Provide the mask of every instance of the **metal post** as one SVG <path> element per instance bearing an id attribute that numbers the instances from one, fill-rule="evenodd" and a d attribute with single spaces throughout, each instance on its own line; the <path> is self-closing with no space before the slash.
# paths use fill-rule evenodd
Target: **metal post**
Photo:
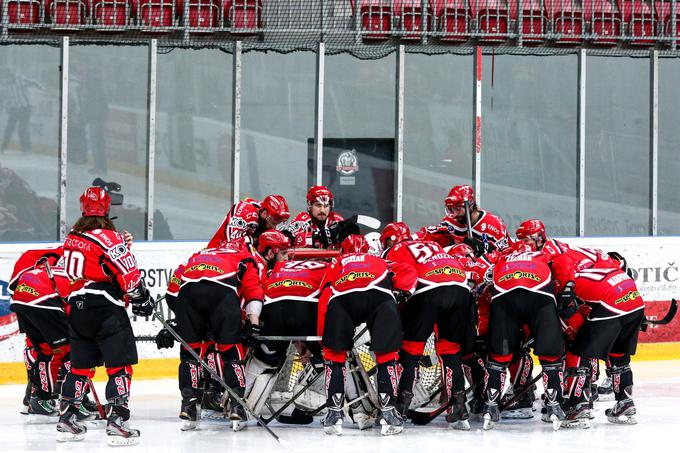
<path id="1" fill-rule="evenodd" d="M 157 39 L 151 39 L 149 46 L 148 88 L 147 111 L 147 188 L 146 225 L 146 240 L 153 240 L 154 217 L 155 203 L 154 205 L 155 187 L 155 157 L 156 135 L 156 101 L 157 47 Z"/>
<path id="2" fill-rule="evenodd" d="M 323 132 L 324 110 L 324 91 L 325 69 L 325 44 L 319 41 L 317 50 L 316 69 L 316 82 L 315 105 L 315 117 L 316 121 L 314 138 L 316 163 L 315 168 L 315 185 L 323 185 Z"/>
<path id="3" fill-rule="evenodd" d="M 61 43 L 61 56 L 60 67 L 61 71 L 60 86 L 61 101 L 60 112 L 59 147 L 59 179 L 58 194 L 59 204 L 58 225 L 59 229 L 58 234 L 58 238 L 60 242 L 64 242 L 67 232 L 66 216 L 67 170 L 68 119 L 69 78 L 69 36 L 63 36 Z"/>
<path id="4" fill-rule="evenodd" d="M 482 139 L 482 60 L 483 58 L 481 46 L 477 46 L 476 49 L 474 61 L 475 83 L 473 100 L 474 98 L 473 146 L 474 162 L 473 176 L 474 188 L 478 205 L 481 200 L 481 161 Z"/>
<path id="5" fill-rule="evenodd" d="M 650 55 L 650 151 L 650 193 L 651 201 L 650 224 L 651 235 L 656 236 L 658 233 L 658 154 L 658 136 L 659 104 L 658 106 L 659 94 L 658 81 L 659 69 L 658 50 L 651 50 Z"/>
<path id="6" fill-rule="evenodd" d="M 233 75 L 232 124 L 233 128 L 232 137 L 232 152 L 233 150 L 232 171 L 233 203 L 235 204 L 239 201 L 240 177 L 240 158 L 241 142 L 240 138 L 241 128 L 241 87 L 242 41 L 235 41 L 233 52 Z"/>
<path id="7" fill-rule="evenodd" d="M 405 45 L 398 45 L 396 64 L 396 82 L 395 86 L 396 94 L 396 117 L 395 121 L 396 169 L 396 221 L 402 221 L 403 217 L 403 184 L 404 162 L 404 87 L 405 65 Z"/>
<path id="8" fill-rule="evenodd" d="M 579 53 L 578 68 L 579 73 L 578 78 L 578 118 L 577 122 L 578 144 L 577 146 L 578 166 L 578 236 L 585 236 L 585 186 L 586 130 L 586 59 L 587 57 L 585 49 L 581 49 Z"/>

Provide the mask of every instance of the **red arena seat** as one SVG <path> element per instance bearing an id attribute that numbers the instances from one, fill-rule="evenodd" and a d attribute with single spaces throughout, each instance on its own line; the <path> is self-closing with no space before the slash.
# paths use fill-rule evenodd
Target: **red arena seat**
<path id="1" fill-rule="evenodd" d="M 41 4 L 40 0 L 5 0 L 7 9 L 6 13 L 8 17 L 7 23 L 10 25 L 28 25 L 39 24 L 41 19 Z M 0 0 L 0 13 L 4 13 L 3 9 L 4 5 L 3 0 Z"/>
<path id="2" fill-rule="evenodd" d="M 629 44 L 636 45 L 646 45 L 644 46 L 654 45 L 657 32 L 657 21 L 654 14 L 654 6 L 651 0 L 617 0 L 619 9 L 622 13 L 624 27 L 628 28 L 628 33 L 632 38 Z"/>
<path id="3" fill-rule="evenodd" d="M 133 13 L 133 4 L 132 0 L 92 0 L 91 6 L 92 22 L 96 27 L 103 30 L 110 29 L 121 29 L 130 24 L 130 20 Z"/>
<path id="4" fill-rule="evenodd" d="M 435 0 L 435 15 L 437 22 L 437 30 L 440 34 L 439 41 L 450 43 L 460 43 L 465 42 L 470 39 L 471 10 L 468 0 Z"/>
<path id="5" fill-rule="evenodd" d="M 89 12 L 89 6 L 87 2 L 83 0 L 46 0 L 46 15 L 51 21 L 52 26 L 60 28 L 71 28 L 86 24 L 87 19 Z"/>
<path id="6" fill-rule="evenodd" d="M 479 37 L 479 43 L 496 43 L 506 41 L 508 36 L 503 36 L 509 32 L 509 9 L 507 0 L 471 0 L 472 13 L 472 17 L 477 19 L 477 32 L 485 34 Z"/>
<path id="7" fill-rule="evenodd" d="M 219 0 L 188 0 L 187 6 L 188 10 L 185 11 L 185 0 L 177 0 L 177 5 L 178 15 L 181 17 L 188 13 L 188 17 L 185 18 L 184 24 L 199 31 L 212 31 L 220 26 L 219 20 L 221 4 Z"/>
<path id="8" fill-rule="evenodd" d="M 614 0 L 584 0 L 584 11 L 585 21 L 590 24 L 590 31 L 592 35 L 592 43 L 598 45 L 612 46 L 617 44 L 621 33 L 621 17 L 619 9 Z"/>
<path id="9" fill-rule="evenodd" d="M 355 18 L 357 13 L 356 3 L 359 2 L 358 14 L 359 14 L 360 25 L 362 32 L 367 32 L 362 35 L 364 40 L 380 40 L 389 39 L 391 31 L 392 9 L 390 0 L 352 0 L 351 5 Z"/>
<path id="10" fill-rule="evenodd" d="M 422 7 L 423 3 L 422 0 L 394 0 L 394 14 L 398 21 L 399 25 L 399 31 L 402 33 L 401 38 L 407 40 L 417 40 L 421 39 L 423 31 L 429 31 L 433 29 L 433 10 L 431 0 L 427 0 L 426 4 L 427 6 L 424 12 Z M 427 22 L 427 30 L 424 29 L 425 19 Z"/>
<path id="11" fill-rule="evenodd" d="M 672 24 L 671 18 L 672 12 L 671 8 L 672 4 L 670 0 L 663 1 L 655 1 L 654 5 L 655 15 L 658 26 L 658 34 L 668 38 L 673 37 Z M 675 37 L 680 39 L 680 2 L 676 2 L 675 12 L 676 20 L 676 26 Z"/>
<path id="12" fill-rule="evenodd" d="M 232 34 L 251 34 L 254 30 L 262 28 L 262 0 L 225 0 L 225 20 L 227 20 Z"/>
<path id="13" fill-rule="evenodd" d="M 548 20 L 545 9 L 541 0 L 511 0 L 510 5 L 510 19 L 517 23 L 517 31 L 523 35 L 522 39 L 524 44 L 537 43 L 543 42 L 547 28 Z"/>
<path id="14" fill-rule="evenodd" d="M 175 26 L 176 4 L 174 0 L 136 0 L 134 9 L 139 25 L 143 27 L 146 32 L 158 32 L 163 33 L 168 31 L 167 28 Z"/>
<path id="15" fill-rule="evenodd" d="M 545 6 L 548 18 L 552 25 L 552 32 L 555 43 L 565 45 L 581 44 L 584 31 L 583 9 L 581 0 L 545 0 Z"/>

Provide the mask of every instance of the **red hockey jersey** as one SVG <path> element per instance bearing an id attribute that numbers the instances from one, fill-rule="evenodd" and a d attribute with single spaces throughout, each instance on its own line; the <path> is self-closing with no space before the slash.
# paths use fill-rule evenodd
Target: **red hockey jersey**
<path id="1" fill-rule="evenodd" d="M 64 268 L 66 274 L 74 283 L 70 297 L 86 294 L 93 294 L 103 296 L 116 305 L 125 306 L 125 302 L 121 300 L 124 295 L 138 287 L 141 282 L 141 274 L 137 266 L 137 262 L 134 256 L 128 248 L 122 234 L 111 230 L 96 229 L 83 233 L 70 232 L 64 243 Z"/>
<path id="2" fill-rule="evenodd" d="M 29 271 L 35 268 L 37 264 L 42 258 L 47 257 L 48 261 L 51 266 L 56 266 L 58 261 L 63 256 L 63 248 L 60 244 L 59 246 L 53 246 L 37 249 L 32 249 L 25 252 L 21 255 L 15 264 L 8 285 L 8 292 L 11 295 L 20 277 L 24 272 Z"/>
<path id="3" fill-rule="evenodd" d="M 551 270 L 546 261 L 546 256 L 539 252 L 533 252 L 518 250 L 500 256 L 493 269 L 493 278 L 495 294 L 492 299 L 513 290 L 519 289 L 523 289 L 547 295 L 553 297 Z"/>
<path id="4" fill-rule="evenodd" d="M 62 298 L 67 298 L 71 291 L 71 283 L 63 268 L 57 267 L 51 267 L 54 279 L 54 284 L 50 278 L 46 270 L 43 266 L 21 273 L 15 288 L 10 304 L 28 305 L 37 308 L 63 311 Z"/>
<path id="5" fill-rule="evenodd" d="M 330 228 L 337 223 L 344 220 L 342 216 L 333 210 L 329 215 L 322 227 L 319 227 L 308 212 L 300 212 L 290 223 L 288 230 L 295 236 L 295 247 L 303 247 L 324 248 L 324 243 L 320 240 L 323 233 L 330 241 Z M 331 244 L 332 248 L 340 245 L 338 244 Z M 324 231 L 322 234 L 322 228 Z"/>
<path id="6" fill-rule="evenodd" d="M 181 286 L 194 282 L 205 281 L 215 282 L 231 289 L 244 299 L 246 304 L 254 300 L 262 301 L 265 294 L 261 285 L 266 271 L 261 259 L 250 252 L 249 248 L 241 243 L 227 243 L 221 247 L 213 249 L 206 249 L 193 255 L 187 262 L 181 276 Z"/>
<path id="7" fill-rule="evenodd" d="M 418 282 L 414 294 L 418 294 L 440 286 L 450 286 L 454 285 L 468 287 L 465 269 L 459 260 L 446 253 L 438 243 L 434 242 L 415 240 L 404 240 L 385 251 L 383 257 L 389 261 L 401 263 L 413 267 L 418 276 Z"/>
<path id="8" fill-rule="evenodd" d="M 486 242 L 490 245 L 490 250 L 502 250 L 509 246 L 509 238 L 506 226 L 500 217 L 487 211 L 479 210 L 481 214 L 480 218 L 472 226 L 472 236 Z M 458 222 L 455 217 L 451 215 L 447 215 L 442 220 L 438 226 L 426 227 L 417 233 L 417 237 L 424 240 L 435 241 L 444 247 L 450 245 L 462 242 L 467 236 L 467 224 Z"/>
<path id="9" fill-rule="evenodd" d="M 328 263 L 313 261 L 288 261 L 276 263 L 268 277 L 264 285 L 265 295 L 264 305 L 276 302 L 282 300 L 297 300 L 315 302 L 318 300 L 322 280 L 329 266 Z"/>
<path id="10" fill-rule="evenodd" d="M 225 243 L 234 241 L 238 239 L 252 234 L 257 228 L 259 224 L 259 216 L 260 202 L 251 198 L 247 198 L 232 206 L 215 234 L 206 247 L 211 249 L 216 248 Z"/>

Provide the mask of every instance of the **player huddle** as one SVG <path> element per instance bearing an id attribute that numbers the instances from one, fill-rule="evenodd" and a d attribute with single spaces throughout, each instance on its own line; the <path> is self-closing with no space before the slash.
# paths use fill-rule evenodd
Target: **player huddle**
<path id="1" fill-rule="evenodd" d="M 635 424 L 630 362 L 644 318 L 644 303 L 620 255 L 572 246 L 548 237 L 540 219 L 523 221 L 512 240 L 501 218 L 477 207 L 471 186 L 454 186 L 445 200 L 446 215 L 438 225 L 412 232 L 404 222 L 388 223 L 380 233 L 379 247 L 370 247 L 355 218 L 344 219 L 334 211 L 333 195 L 325 186 L 313 186 L 307 193 L 308 210 L 291 219 L 286 200 L 278 194 L 261 200 L 245 199 L 232 207 L 206 249 L 200 250 L 175 269 L 164 300 L 175 315 L 155 337 L 159 349 L 181 342 L 178 376 L 181 398 L 181 430 L 194 430 L 201 419 L 230 420 L 235 432 L 245 427 L 249 417 L 264 425 L 261 413 L 266 406 L 282 423 L 311 423 L 314 415 L 324 410 L 323 429 L 328 434 L 340 434 L 347 415 L 363 429 L 376 424 L 384 435 L 401 433 L 406 419 L 422 425 L 442 412 L 453 429 L 470 430 L 470 419 L 481 419 L 483 429 L 490 429 L 502 418 L 530 418 L 536 397 L 530 350 L 540 360 L 543 380 L 542 420 L 559 427 L 588 427 L 597 395 L 598 360 L 605 360 L 616 404 L 605 412 L 610 423 Z M 106 418 L 109 445 L 137 444 L 141 432 L 128 426 L 128 403 L 133 365 L 138 362 L 135 341 L 126 306 L 139 316 L 153 315 L 156 303 L 145 287 L 132 251 L 132 236 L 119 233 L 109 217 L 110 197 L 106 189 L 92 186 L 81 197 L 81 216 L 61 247 L 26 251 L 16 263 L 10 283 L 12 306 L 27 340 L 26 361 L 29 379 L 25 401 L 29 420 L 56 420 L 58 441 L 82 440 L 92 419 Z M 291 339 L 306 364 L 302 387 L 287 409 L 276 410 L 269 399 L 286 357 Z M 441 406 L 432 412 L 417 411 L 424 402 L 418 376 L 426 342 L 433 332 L 441 371 Z M 105 409 L 89 398 L 95 367 L 105 365 L 108 377 Z M 370 371 L 357 357 L 356 342 L 365 341 L 368 331 L 375 364 Z M 508 372 L 511 386 L 503 392 Z"/>

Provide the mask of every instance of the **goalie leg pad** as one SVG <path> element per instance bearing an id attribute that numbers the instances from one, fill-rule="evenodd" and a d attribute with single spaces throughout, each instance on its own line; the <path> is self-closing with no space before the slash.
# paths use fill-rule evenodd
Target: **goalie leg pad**
<path id="1" fill-rule="evenodd" d="M 280 369 L 270 366 L 253 357 L 248 363 L 245 369 L 247 378 L 248 386 L 246 390 L 246 400 L 255 413 L 259 415 L 270 395 L 279 374 Z"/>

